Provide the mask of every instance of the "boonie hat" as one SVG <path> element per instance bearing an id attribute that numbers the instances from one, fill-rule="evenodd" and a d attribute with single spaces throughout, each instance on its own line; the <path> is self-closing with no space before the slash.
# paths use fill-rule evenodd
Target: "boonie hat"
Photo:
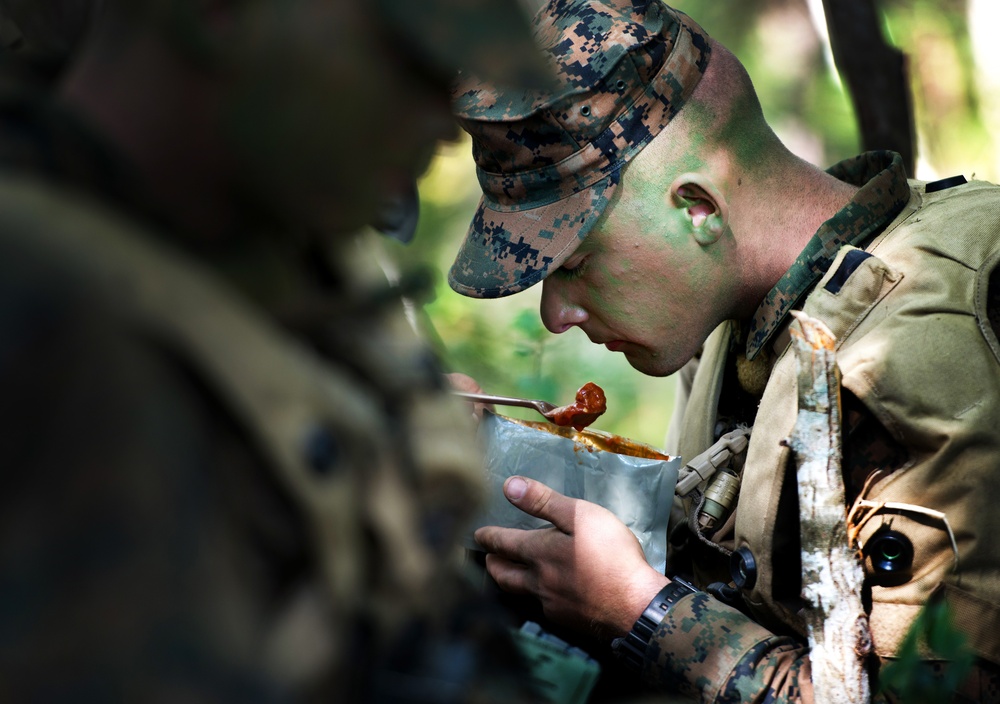
<path id="1" fill-rule="evenodd" d="M 667 125 L 688 99 L 706 70 L 711 52 L 707 34 L 686 15 L 655 0 L 550 0 L 533 19 L 534 36 L 556 72 L 556 87 L 548 90 L 510 90 L 474 76 L 465 76 L 454 92 L 454 112 L 473 139 L 473 152 L 483 196 L 448 278 L 452 288 L 463 295 L 481 298 L 503 297 L 529 288 L 563 264 L 597 221 L 619 182 L 621 168 Z"/>

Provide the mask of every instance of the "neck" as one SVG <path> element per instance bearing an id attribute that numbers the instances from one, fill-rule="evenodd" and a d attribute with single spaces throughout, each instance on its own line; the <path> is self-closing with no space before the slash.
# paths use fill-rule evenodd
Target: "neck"
<path id="1" fill-rule="evenodd" d="M 854 186 L 839 180 L 817 167 L 782 149 L 760 170 L 767 173 L 742 175 L 742 185 L 732 190 L 730 225 L 741 250 L 744 295 L 740 297 L 743 304 L 735 317 L 744 318 L 751 316 L 760 303 L 792 265 L 822 224 L 847 205 L 858 189 Z"/>
<path id="2" fill-rule="evenodd" d="M 229 175 L 232 171 L 217 139 L 212 139 L 212 127 L 216 120 L 218 109 L 217 91 L 205 75 L 182 61 L 159 38 L 146 33 L 139 33 L 112 56 L 92 46 L 85 50 L 60 85 L 59 97 L 94 127 L 135 169 L 145 191 L 153 197 L 154 204 L 184 231 L 205 245 L 219 242 L 236 228 Z"/>

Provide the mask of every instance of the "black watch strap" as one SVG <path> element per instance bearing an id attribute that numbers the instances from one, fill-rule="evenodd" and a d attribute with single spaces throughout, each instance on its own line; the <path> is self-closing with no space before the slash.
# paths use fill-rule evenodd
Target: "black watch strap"
<path id="1" fill-rule="evenodd" d="M 627 668 L 639 672 L 643 667 L 646 649 L 655 631 L 674 604 L 686 595 L 700 591 L 693 585 L 680 577 L 675 577 L 653 599 L 625 637 L 615 639 L 612 644 L 612 650 Z"/>

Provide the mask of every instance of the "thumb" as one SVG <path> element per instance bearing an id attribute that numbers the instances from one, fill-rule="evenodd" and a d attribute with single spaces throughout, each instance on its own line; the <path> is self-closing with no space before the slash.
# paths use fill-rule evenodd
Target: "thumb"
<path id="1" fill-rule="evenodd" d="M 572 533 L 577 500 L 566 497 L 542 483 L 519 476 L 511 476 L 504 483 L 504 494 L 512 504 L 524 512 L 552 523 L 555 527 L 568 534 Z"/>

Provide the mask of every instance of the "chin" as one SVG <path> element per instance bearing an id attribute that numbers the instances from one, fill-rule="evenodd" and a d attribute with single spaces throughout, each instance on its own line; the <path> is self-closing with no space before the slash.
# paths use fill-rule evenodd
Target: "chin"
<path id="1" fill-rule="evenodd" d="M 625 355 L 627 360 L 632 367 L 645 375 L 657 377 L 665 377 L 677 371 L 684 364 L 671 364 L 666 360 L 660 357 L 652 356 L 647 353 L 639 354 L 632 354 L 626 353 Z"/>

